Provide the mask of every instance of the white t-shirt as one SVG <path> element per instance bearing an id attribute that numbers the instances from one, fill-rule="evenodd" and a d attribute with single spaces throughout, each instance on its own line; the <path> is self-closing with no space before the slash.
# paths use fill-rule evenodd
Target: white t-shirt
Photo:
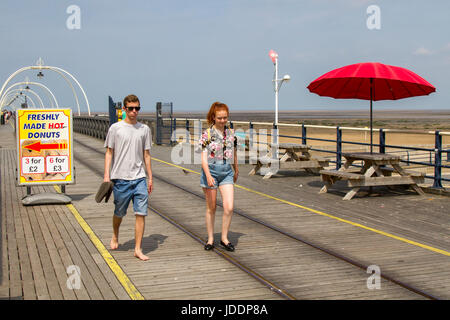
<path id="1" fill-rule="evenodd" d="M 110 175 L 110 179 L 134 180 L 139 178 L 146 177 L 144 155 L 144 150 L 150 150 L 152 141 L 151 132 L 150 128 L 146 125 L 141 123 L 129 124 L 124 121 L 120 121 L 113 124 L 109 129 L 104 146 L 114 150 Z"/>

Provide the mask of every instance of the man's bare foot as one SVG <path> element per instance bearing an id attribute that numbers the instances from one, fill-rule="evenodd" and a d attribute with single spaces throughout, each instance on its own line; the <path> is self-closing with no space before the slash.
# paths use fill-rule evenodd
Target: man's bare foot
<path id="1" fill-rule="evenodd" d="M 140 251 L 135 251 L 134 254 L 134 256 L 140 259 L 141 260 L 145 261 L 149 260 L 149 257 L 145 255 Z"/>
<path id="2" fill-rule="evenodd" d="M 110 244 L 111 251 L 112 250 L 116 250 L 118 247 L 118 240 L 113 238 L 112 237 Z"/>

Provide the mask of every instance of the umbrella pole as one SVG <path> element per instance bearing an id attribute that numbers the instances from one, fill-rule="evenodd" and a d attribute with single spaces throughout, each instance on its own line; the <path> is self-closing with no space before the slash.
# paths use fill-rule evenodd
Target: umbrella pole
<path id="1" fill-rule="evenodd" d="M 372 126 L 373 120 L 372 122 L 373 118 L 373 92 L 372 90 L 373 78 L 370 78 L 370 98 L 371 96 L 370 103 L 370 154 L 374 153 L 373 152 L 373 124 Z M 372 194 L 373 188 L 372 190 L 372 186 L 370 186 L 369 189 L 369 194 Z"/>
<path id="2" fill-rule="evenodd" d="M 373 151 L 373 133 L 372 116 L 372 98 L 370 101 L 370 152 L 372 155 Z"/>
<path id="3" fill-rule="evenodd" d="M 370 97 L 371 95 L 370 104 L 370 152 L 372 155 L 373 151 L 373 123 L 372 125 L 373 119 L 372 107 L 373 101 L 373 95 L 372 88 L 373 78 L 370 78 Z"/>

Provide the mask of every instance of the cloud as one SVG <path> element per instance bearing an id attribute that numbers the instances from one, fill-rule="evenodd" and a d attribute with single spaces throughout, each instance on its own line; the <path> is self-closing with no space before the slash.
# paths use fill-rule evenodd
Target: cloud
<path id="1" fill-rule="evenodd" d="M 432 55 L 433 53 L 432 51 L 424 47 L 419 47 L 421 48 L 416 49 L 413 54 L 418 55 L 426 56 L 428 55 Z"/>

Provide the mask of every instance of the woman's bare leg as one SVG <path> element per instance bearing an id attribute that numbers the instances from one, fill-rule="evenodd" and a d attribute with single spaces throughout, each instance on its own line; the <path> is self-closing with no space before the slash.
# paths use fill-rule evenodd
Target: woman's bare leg
<path id="1" fill-rule="evenodd" d="M 215 217 L 216 207 L 217 189 L 215 189 L 203 188 L 206 200 L 206 224 L 208 236 L 208 240 L 207 243 L 209 244 L 213 244 L 214 240 L 214 227 Z"/>
<path id="2" fill-rule="evenodd" d="M 218 187 L 221 193 L 223 204 L 224 211 L 223 215 L 221 240 L 226 244 L 230 243 L 228 239 L 228 234 L 232 218 L 233 211 L 234 207 L 234 184 L 226 184 Z"/>

